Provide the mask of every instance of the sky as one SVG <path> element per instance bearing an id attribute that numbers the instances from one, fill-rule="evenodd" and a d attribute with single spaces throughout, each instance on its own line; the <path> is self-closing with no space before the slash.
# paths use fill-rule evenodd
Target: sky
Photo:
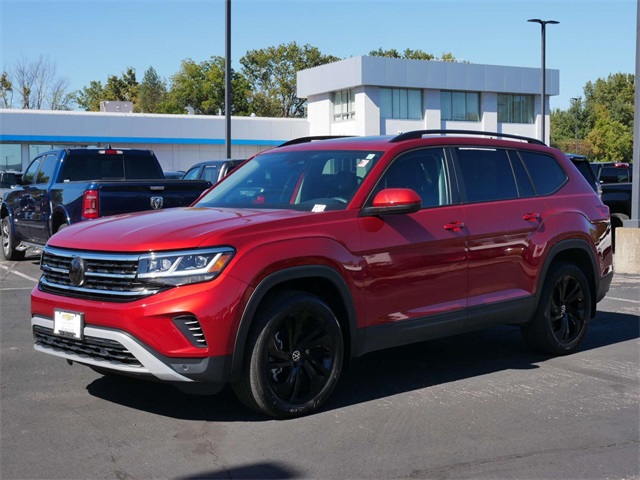
<path id="1" fill-rule="evenodd" d="M 527 23 L 528 19 L 558 20 L 560 24 L 546 27 L 546 67 L 560 70 L 560 94 L 551 98 L 551 108 L 568 109 L 573 97 L 582 97 L 585 84 L 618 72 L 635 74 L 637 0 L 329 0 L 231 0 L 231 45 L 232 69 L 241 70 L 240 59 L 249 51 L 294 42 L 315 46 L 323 53 L 345 58 L 367 54 L 375 49 L 420 50 L 439 56 L 450 51 L 457 59 L 482 64 L 541 68 L 541 29 L 539 24 Z M 105 83 L 109 75 L 120 76 L 129 67 L 134 67 L 139 82 L 151 65 L 166 81 L 180 69 L 181 61 L 190 58 L 198 63 L 225 54 L 225 0 L 0 0 L 0 67 L 10 71 L 19 60 L 36 61 L 41 55 L 55 63 L 58 75 L 69 80 L 69 91 L 80 90 L 94 80 Z"/>

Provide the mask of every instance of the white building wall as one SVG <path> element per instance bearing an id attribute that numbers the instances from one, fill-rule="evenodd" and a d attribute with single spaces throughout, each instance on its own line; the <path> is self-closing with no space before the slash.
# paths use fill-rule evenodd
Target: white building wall
<path id="1" fill-rule="evenodd" d="M 22 167 L 26 168 L 29 162 L 28 145 L 33 144 L 60 146 L 108 146 L 125 148 L 148 148 L 154 150 L 164 170 L 185 170 L 198 161 L 226 158 L 225 135 L 225 118 L 221 116 L 140 114 L 132 113 L 20 110 L 0 110 L 0 143 L 18 143 L 28 146 L 22 149 Z M 290 139 L 309 135 L 309 122 L 305 119 L 242 117 L 232 117 L 231 133 L 232 139 L 231 154 L 233 158 L 247 158 L 266 149 L 276 146 Z"/>

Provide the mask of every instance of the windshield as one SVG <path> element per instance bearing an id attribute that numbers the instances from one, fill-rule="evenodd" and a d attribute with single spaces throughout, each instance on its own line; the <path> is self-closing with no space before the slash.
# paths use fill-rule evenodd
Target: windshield
<path id="1" fill-rule="evenodd" d="M 319 211 L 344 209 L 355 193 L 361 183 L 383 152 L 345 150 L 335 151 L 318 150 L 286 152 L 275 150 L 259 155 L 236 170 L 197 203 L 198 207 L 241 207 Z"/>

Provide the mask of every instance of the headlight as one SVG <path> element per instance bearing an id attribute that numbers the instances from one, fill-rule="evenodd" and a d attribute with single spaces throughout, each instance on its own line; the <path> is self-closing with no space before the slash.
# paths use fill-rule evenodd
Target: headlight
<path id="1" fill-rule="evenodd" d="M 232 248 L 222 247 L 210 249 L 169 252 L 160 252 L 141 255 L 139 259 L 137 275 L 139 279 L 156 283 L 164 283 L 174 285 L 183 285 L 208 281 L 213 279 L 222 271 L 232 258 L 235 252 Z"/>

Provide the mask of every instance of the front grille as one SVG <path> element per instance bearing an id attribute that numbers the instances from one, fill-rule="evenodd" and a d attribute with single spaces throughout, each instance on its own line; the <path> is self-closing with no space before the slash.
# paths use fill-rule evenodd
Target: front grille
<path id="1" fill-rule="evenodd" d="M 115 301 L 129 301 L 139 299 L 157 293 L 167 287 L 139 281 L 136 276 L 138 267 L 139 255 L 135 254 L 103 254 L 92 252 L 63 250 L 46 246 L 42 255 L 40 268 L 43 272 L 39 285 L 41 290 L 48 292 L 81 298 Z M 81 286 L 73 285 L 70 276 L 71 263 L 75 256 L 82 259 L 85 265 L 84 274 L 85 279 Z"/>
<path id="2" fill-rule="evenodd" d="M 37 325 L 33 325 L 33 331 L 35 340 L 35 344 L 43 348 L 74 355 L 83 358 L 97 360 L 116 365 L 124 365 L 134 367 L 142 367 L 142 365 L 130 351 L 117 341 L 94 337 L 86 336 L 81 340 L 65 337 L 57 336 L 53 334 L 53 329 Z"/>

